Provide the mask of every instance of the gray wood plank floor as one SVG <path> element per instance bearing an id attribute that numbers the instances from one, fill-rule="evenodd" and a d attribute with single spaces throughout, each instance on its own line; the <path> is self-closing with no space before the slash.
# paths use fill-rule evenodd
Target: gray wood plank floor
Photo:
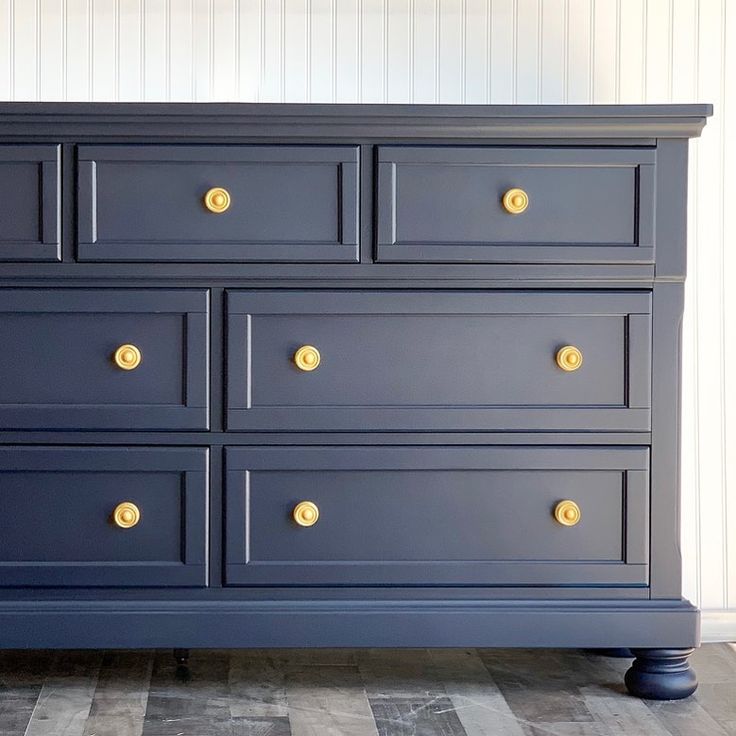
<path id="1" fill-rule="evenodd" d="M 569 736 L 736 736 L 736 645 L 704 645 L 692 658 L 701 683 L 695 697 L 685 701 L 663 703 L 639 700 L 625 694 L 621 678 L 630 661 L 567 650 L 193 650 L 187 679 L 178 674 L 170 651 L 0 651 L 0 736 Z"/>

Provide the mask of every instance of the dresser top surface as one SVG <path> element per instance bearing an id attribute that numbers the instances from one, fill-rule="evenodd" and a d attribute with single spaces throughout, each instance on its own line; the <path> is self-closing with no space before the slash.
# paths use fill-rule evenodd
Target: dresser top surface
<path id="1" fill-rule="evenodd" d="M 190 137 L 192 132 L 181 125 L 204 125 L 224 136 L 277 137 L 283 135 L 301 136 L 352 137 L 508 138 L 592 138 L 697 137 L 713 109 L 709 104 L 620 105 L 476 105 L 229 103 L 140 103 L 0 102 L 0 134 L 15 134 L 19 125 L 28 126 L 26 133 L 86 134 L 92 130 L 89 126 L 107 125 L 109 135 L 119 133 L 118 126 L 144 125 L 138 134 Z"/>

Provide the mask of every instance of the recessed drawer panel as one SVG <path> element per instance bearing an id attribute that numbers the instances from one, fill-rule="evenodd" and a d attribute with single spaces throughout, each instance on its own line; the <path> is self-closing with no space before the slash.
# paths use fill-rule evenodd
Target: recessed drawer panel
<path id="1" fill-rule="evenodd" d="M 81 260 L 146 261 L 357 261 L 358 245 L 358 147 L 284 146 L 84 146 L 79 148 L 79 238 L 78 255 Z"/>
<path id="2" fill-rule="evenodd" d="M 56 261 L 60 259 L 60 145 L 1 145 L 0 150 L 0 261 Z"/>
<path id="3" fill-rule="evenodd" d="M 206 448 L 110 448 L 8 447 L 0 449 L 0 582 L 2 586 L 198 586 L 206 584 L 207 454 Z"/>
<path id="4" fill-rule="evenodd" d="M 535 149 L 432 147 L 381 147 L 378 156 L 378 232 L 377 257 L 378 261 L 497 262 L 617 262 L 650 263 L 654 261 L 654 174 L 655 152 L 651 149 Z"/>
<path id="5" fill-rule="evenodd" d="M 238 585 L 646 585 L 648 578 L 648 452 L 642 448 L 460 448 L 295 447 L 289 448 L 227 448 L 227 583 Z"/>
<path id="6" fill-rule="evenodd" d="M 204 290 L 151 290 L 38 289 L 0 291 L 0 398 L 0 429 L 206 429 L 208 425 L 208 292 Z"/>
<path id="7" fill-rule="evenodd" d="M 650 425 L 650 365 L 651 309 L 649 292 L 539 292 L 287 292 L 231 292 L 228 296 L 228 428 L 279 430 L 648 430 Z"/>

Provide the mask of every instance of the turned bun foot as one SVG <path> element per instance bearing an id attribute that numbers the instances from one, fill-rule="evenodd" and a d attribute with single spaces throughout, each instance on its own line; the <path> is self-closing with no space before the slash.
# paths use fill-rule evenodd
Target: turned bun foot
<path id="1" fill-rule="evenodd" d="M 630 693 L 641 698 L 659 700 L 673 700 L 685 698 L 694 693 L 697 687 L 697 680 L 695 672 L 689 665 L 688 658 L 694 650 L 689 649 L 631 649 L 635 659 L 625 676 L 625 683 Z"/>

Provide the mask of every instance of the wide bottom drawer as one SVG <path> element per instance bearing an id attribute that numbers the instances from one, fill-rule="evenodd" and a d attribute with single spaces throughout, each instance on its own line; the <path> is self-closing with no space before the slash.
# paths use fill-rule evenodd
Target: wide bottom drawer
<path id="1" fill-rule="evenodd" d="M 163 447 L 138 449 L 85 447 L 69 448 L 45 447 L 0 448 L 0 586 L 201 586 L 207 583 L 207 449 Z"/>
<path id="2" fill-rule="evenodd" d="M 296 447 L 288 448 L 231 448 L 227 449 L 226 526 L 226 582 L 230 585 L 394 585 L 398 586 L 535 585 L 646 585 L 648 581 L 648 452 L 646 448 L 537 448 L 515 447 L 476 448 L 450 447 L 338 448 Z"/>

